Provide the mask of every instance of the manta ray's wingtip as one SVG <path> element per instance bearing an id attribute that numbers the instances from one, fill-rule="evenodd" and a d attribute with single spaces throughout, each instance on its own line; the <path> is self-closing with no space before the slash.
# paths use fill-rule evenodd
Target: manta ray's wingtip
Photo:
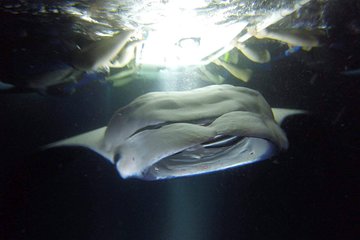
<path id="1" fill-rule="evenodd" d="M 274 117 L 275 120 L 280 126 L 286 118 L 293 115 L 308 114 L 309 114 L 309 111 L 300 109 L 296 109 L 278 108 L 272 108 L 272 110 Z"/>
<path id="2" fill-rule="evenodd" d="M 41 147 L 40 150 L 46 150 L 52 148 L 59 147 L 74 146 L 78 146 L 87 148 L 101 155 L 110 161 L 113 162 L 113 157 L 111 153 L 104 150 L 102 146 L 104 134 L 105 133 L 106 127 L 102 127 L 95 130 L 78 135 L 73 137 L 52 143 Z"/>

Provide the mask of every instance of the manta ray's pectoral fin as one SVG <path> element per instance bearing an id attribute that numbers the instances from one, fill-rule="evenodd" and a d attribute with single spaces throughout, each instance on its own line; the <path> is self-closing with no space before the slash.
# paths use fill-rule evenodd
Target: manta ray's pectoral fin
<path id="1" fill-rule="evenodd" d="M 104 149 L 103 144 L 104 132 L 105 134 L 106 127 L 103 127 L 69 138 L 44 146 L 43 149 L 54 148 L 52 147 L 73 146 L 78 146 L 85 147 L 94 151 L 106 158 L 108 160 L 112 162 L 113 162 L 113 154 L 112 154 Z"/>
<path id="2" fill-rule="evenodd" d="M 286 118 L 293 115 L 307 114 L 308 112 L 309 111 L 299 109 L 295 109 L 277 108 L 272 108 L 272 113 L 273 111 L 275 121 L 280 125 L 281 125 Z"/>

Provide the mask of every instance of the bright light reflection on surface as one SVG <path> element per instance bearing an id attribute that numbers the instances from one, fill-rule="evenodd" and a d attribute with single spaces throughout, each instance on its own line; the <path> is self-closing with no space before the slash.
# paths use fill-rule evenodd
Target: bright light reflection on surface
<path id="1" fill-rule="evenodd" d="M 161 14 L 162 20 L 151 26 L 153 30 L 148 32 L 148 36 L 143 46 L 142 53 L 137 56 L 136 62 L 141 65 L 153 65 L 172 68 L 180 66 L 199 65 L 207 64 L 232 49 L 231 41 L 240 34 L 249 23 L 244 20 L 229 24 L 218 24 L 206 17 L 197 15 L 196 8 L 200 8 L 207 5 L 207 1 L 178 0 L 168 1 L 165 9 L 162 9 Z M 292 9 L 279 9 L 271 13 L 253 26 L 258 30 L 262 30 L 275 23 L 290 14 L 299 9 L 311 0 L 300 0 Z M 245 32 L 237 41 L 244 42 L 252 36 Z"/>
<path id="2" fill-rule="evenodd" d="M 225 46 L 230 44 L 231 40 L 237 36 L 246 26 L 246 22 L 240 22 L 225 26 L 212 24 L 199 17 L 193 11 L 181 11 L 173 9 L 173 14 L 170 14 L 168 20 L 156 26 L 156 30 L 149 32 L 148 37 L 145 41 L 141 56 L 137 59 L 137 63 L 141 64 L 162 66 L 167 67 L 172 67 L 192 65 L 196 65 L 201 64 L 202 59 Z"/>

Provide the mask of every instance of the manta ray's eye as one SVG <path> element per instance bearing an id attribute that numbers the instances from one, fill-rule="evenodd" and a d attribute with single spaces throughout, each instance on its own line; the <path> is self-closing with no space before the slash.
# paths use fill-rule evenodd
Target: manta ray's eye
<path id="1" fill-rule="evenodd" d="M 118 152 L 114 154 L 113 160 L 115 164 L 121 159 L 121 153 Z"/>

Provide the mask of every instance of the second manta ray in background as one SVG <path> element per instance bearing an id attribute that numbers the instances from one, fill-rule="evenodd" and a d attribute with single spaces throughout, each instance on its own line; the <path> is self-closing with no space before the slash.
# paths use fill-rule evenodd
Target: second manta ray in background
<path id="1" fill-rule="evenodd" d="M 300 110 L 271 109 L 266 101 L 259 92 L 246 88 L 227 85 L 214 85 L 188 91 L 158 92 L 148 93 L 137 98 L 126 106 L 118 110 L 113 116 L 108 126 L 65 140 L 49 145 L 48 147 L 71 145 L 79 145 L 87 147 L 99 153 L 115 164 L 122 178 L 134 177 L 147 180 L 153 180 L 200 174 L 221 170 L 246 164 L 271 157 L 279 150 L 287 149 L 288 145 L 287 137 L 278 124 L 285 116 L 304 112 Z"/>

